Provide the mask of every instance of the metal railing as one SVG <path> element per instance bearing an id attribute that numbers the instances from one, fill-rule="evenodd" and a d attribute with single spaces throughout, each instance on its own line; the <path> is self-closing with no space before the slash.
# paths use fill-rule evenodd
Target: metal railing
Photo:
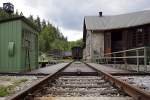
<path id="1" fill-rule="evenodd" d="M 93 59 L 91 59 L 91 62 L 101 64 L 106 64 L 121 65 L 121 64 L 127 66 L 123 68 L 129 70 L 131 69 L 126 67 L 130 66 L 134 66 L 138 69 L 135 71 L 139 71 L 137 72 L 141 71 L 140 68 L 145 70 L 141 70 L 143 71 L 146 72 L 150 71 L 150 47 L 142 47 L 138 48 L 126 50 L 115 52 L 104 54 L 104 57 L 100 57 L 97 55 L 93 56 Z"/>

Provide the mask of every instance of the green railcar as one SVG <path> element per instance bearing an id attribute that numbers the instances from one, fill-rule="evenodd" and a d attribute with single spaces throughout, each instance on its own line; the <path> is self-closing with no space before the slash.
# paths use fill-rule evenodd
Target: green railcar
<path id="1" fill-rule="evenodd" d="M 13 18 L 12 18 L 0 20 L 0 72 L 22 72 L 29 71 L 38 67 L 38 31 L 36 27 L 28 20 L 24 17 L 15 17 Z"/>

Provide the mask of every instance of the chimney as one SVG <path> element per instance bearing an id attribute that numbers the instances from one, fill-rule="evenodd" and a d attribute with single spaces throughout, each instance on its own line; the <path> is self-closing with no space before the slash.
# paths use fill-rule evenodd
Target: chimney
<path id="1" fill-rule="evenodd" d="M 99 12 L 99 17 L 102 17 L 102 12 Z"/>

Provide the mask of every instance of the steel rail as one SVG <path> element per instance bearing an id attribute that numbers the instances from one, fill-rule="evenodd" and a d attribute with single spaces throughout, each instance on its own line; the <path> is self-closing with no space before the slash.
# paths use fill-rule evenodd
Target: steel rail
<path id="1" fill-rule="evenodd" d="M 116 76 L 118 75 L 123 76 L 146 76 L 146 75 L 150 76 L 150 73 L 146 73 L 140 72 L 142 73 L 132 72 L 127 73 L 129 72 L 126 73 L 118 72 L 119 73 L 115 73 L 111 72 L 113 73 L 110 72 L 111 75 Z"/>
<path id="2" fill-rule="evenodd" d="M 150 100 L 150 94 L 140 89 L 129 84 L 128 83 L 118 79 L 114 76 L 112 76 L 112 75 L 105 72 L 101 70 L 99 70 L 90 65 L 86 63 L 85 62 L 86 65 L 99 72 L 99 74 L 104 76 L 104 79 L 109 81 L 110 82 L 114 85 L 116 86 L 125 92 L 136 100 Z"/>
<path id="3" fill-rule="evenodd" d="M 0 73 L 0 76 L 5 76 L 3 75 L 12 76 L 46 76 L 50 74 L 38 73 L 13 73 L 9 72 L 11 73 Z"/>
<path id="4" fill-rule="evenodd" d="M 48 82 L 49 79 L 54 79 L 57 73 L 58 74 L 59 73 L 70 65 L 72 62 L 68 63 L 67 65 L 60 69 L 56 72 L 43 78 L 39 81 L 31 86 L 15 94 L 10 97 L 6 98 L 6 100 L 25 100 L 23 99 L 26 95 L 27 96 L 28 93 L 30 93 L 34 92 L 34 90 L 38 89 L 38 88 L 47 82 Z"/>

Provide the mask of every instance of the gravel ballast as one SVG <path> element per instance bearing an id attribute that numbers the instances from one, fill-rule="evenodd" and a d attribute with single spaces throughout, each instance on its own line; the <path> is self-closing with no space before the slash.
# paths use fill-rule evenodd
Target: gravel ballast
<path id="1" fill-rule="evenodd" d="M 117 78 L 129 83 L 132 84 L 132 85 L 137 87 L 147 92 L 147 90 L 150 94 L 150 76 L 116 76 Z"/>

